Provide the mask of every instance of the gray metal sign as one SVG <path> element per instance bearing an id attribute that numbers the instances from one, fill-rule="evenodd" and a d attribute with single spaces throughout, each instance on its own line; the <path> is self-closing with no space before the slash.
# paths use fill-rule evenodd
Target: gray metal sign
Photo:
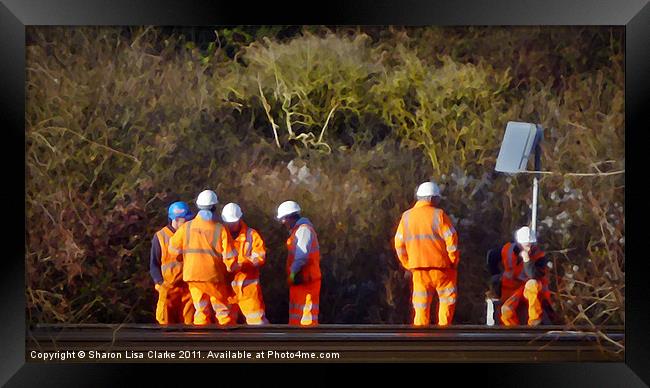
<path id="1" fill-rule="evenodd" d="M 531 123 L 527 123 L 510 121 L 508 122 L 497 160 L 495 170 L 499 172 L 509 173 L 513 174 L 525 171 L 530 156 L 538 140 L 541 139 L 541 128 Z"/>

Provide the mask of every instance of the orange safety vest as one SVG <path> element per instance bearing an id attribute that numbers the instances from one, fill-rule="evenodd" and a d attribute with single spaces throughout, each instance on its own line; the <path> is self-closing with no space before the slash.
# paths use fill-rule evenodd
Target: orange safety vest
<path id="1" fill-rule="evenodd" d="M 501 251 L 502 263 L 504 269 L 502 277 L 502 287 L 511 289 L 521 287 L 529 279 L 524 270 L 524 264 L 522 259 L 514 251 L 517 244 L 508 241 L 503 247 Z M 538 246 L 533 246 L 530 253 L 530 259 L 534 262 L 546 255 Z M 543 285 L 547 286 L 549 281 L 546 273 L 541 280 Z"/>
<path id="2" fill-rule="evenodd" d="M 176 284 L 177 282 L 182 280 L 182 263 L 174 259 L 170 260 L 171 255 L 168 252 L 169 242 L 174 233 L 167 225 L 155 234 L 160 245 L 161 251 L 161 271 L 165 282 L 171 285 Z"/>
<path id="3" fill-rule="evenodd" d="M 299 219 L 291 231 L 290 236 L 286 242 L 288 251 L 287 264 L 286 269 L 289 276 L 291 271 L 291 266 L 294 262 L 297 242 L 296 235 L 297 230 L 302 227 L 309 228 L 312 237 L 310 246 L 308 248 L 308 254 L 306 263 L 301 269 L 303 283 L 310 283 L 321 279 L 320 262 L 320 255 L 318 239 L 315 231 L 310 221 L 304 217 Z"/>
<path id="4" fill-rule="evenodd" d="M 238 261 L 241 265 L 246 260 L 255 265 L 254 269 L 244 272 L 237 272 L 234 277 L 233 286 L 244 286 L 259 282 L 259 267 L 263 266 L 265 262 L 266 252 L 263 241 L 259 233 L 254 229 L 249 227 L 242 220 L 242 225 L 238 235 L 233 241 L 234 246 L 238 253 Z"/>
<path id="5" fill-rule="evenodd" d="M 399 260 L 406 269 L 425 268 L 457 268 L 459 257 L 459 252 L 457 248 L 458 236 L 449 218 L 442 209 L 434 207 L 429 201 L 417 201 L 414 207 L 403 213 L 395 237 L 395 247 Z"/>
<path id="6" fill-rule="evenodd" d="M 237 254 L 231 237 L 226 228 L 218 222 L 204 219 L 198 217 L 183 224 L 170 240 L 169 249 L 170 259 L 176 260 L 182 254 L 183 280 L 187 282 L 191 281 L 220 283 L 225 282 L 227 269 L 230 269 L 237 259 Z"/>

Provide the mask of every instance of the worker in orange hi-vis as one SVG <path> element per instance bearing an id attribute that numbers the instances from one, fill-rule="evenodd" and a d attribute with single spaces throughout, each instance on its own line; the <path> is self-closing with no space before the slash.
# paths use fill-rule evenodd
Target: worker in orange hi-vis
<path id="1" fill-rule="evenodd" d="M 438 326 L 446 326 L 451 324 L 455 310 L 455 306 L 457 294 L 457 270 L 459 262 L 458 237 L 450 219 L 444 211 L 438 207 L 440 200 L 440 188 L 433 182 L 424 182 L 418 188 L 416 194 L 417 201 L 412 208 L 403 213 L 394 240 L 397 256 L 401 264 L 408 272 L 412 278 L 412 302 L 414 309 L 413 324 L 419 326 L 430 325 L 430 306 L 435 292 L 438 297 Z"/>
<path id="2" fill-rule="evenodd" d="M 238 259 L 233 269 L 234 275 L 231 285 L 235 295 L 235 299 L 248 324 L 253 325 L 267 324 L 268 322 L 265 316 L 265 309 L 260 281 L 260 268 L 264 265 L 266 253 L 263 240 L 258 232 L 243 221 L 243 213 L 239 205 L 229 202 L 222 210 L 222 220 L 233 238 L 234 245 L 238 253 Z"/>
<path id="3" fill-rule="evenodd" d="M 504 245 L 501 251 L 503 270 L 501 281 L 501 320 L 504 325 L 509 326 L 519 325 L 518 308 L 522 301 L 528 304 L 528 326 L 535 326 L 541 323 L 545 305 L 550 308 L 550 295 L 548 274 L 546 270 L 547 264 L 545 254 L 537 245 L 536 234 L 526 225 L 515 232 L 515 242 L 509 242 Z"/>
<path id="4" fill-rule="evenodd" d="M 321 280 L 319 243 L 316 232 L 311 222 L 307 218 L 300 216 L 301 208 L 295 201 L 286 201 L 279 205 L 276 218 L 289 230 L 290 235 L 287 241 L 288 256 L 286 269 L 287 273 L 287 281 L 289 285 L 289 325 L 314 326 L 318 324 L 319 304 Z"/>
<path id="5" fill-rule="evenodd" d="M 182 279 L 181 269 L 176 260 L 170 261 L 167 248 L 170 239 L 179 227 L 186 221 L 193 218 L 188 205 L 184 202 L 173 202 L 167 210 L 169 222 L 166 226 L 155 233 L 152 242 L 150 258 L 150 273 L 155 284 L 155 288 L 158 293 L 158 300 L 156 310 L 156 319 L 161 325 L 181 323 L 192 324 L 195 311 L 188 286 Z"/>
<path id="6" fill-rule="evenodd" d="M 199 194 L 196 203 L 200 210 L 194 219 L 182 225 L 170 240 L 168 249 L 170 257 L 182 263 L 182 275 L 183 281 L 187 282 L 196 311 L 192 322 L 197 325 L 204 325 L 209 323 L 211 319 L 206 313 L 206 307 L 210 305 L 214 311 L 218 325 L 227 325 L 236 323 L 232 313 L 231 299 L 233 295 L 232 290 L 226 282 L 227 272 L 233 271 L 233 266 L 237 261 L 237 252 L 227 229 L 217 219 L 215 212 L 218 201 L 216 193 L 210 190 L 205 190 Z"/>

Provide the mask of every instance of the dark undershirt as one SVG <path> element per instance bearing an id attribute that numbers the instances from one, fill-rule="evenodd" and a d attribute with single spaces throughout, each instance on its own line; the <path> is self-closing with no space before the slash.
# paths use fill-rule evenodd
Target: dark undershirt
<path id="1" fill-rule="evenodd" d="M 524 264 L 523 269 L 525 274 L 528 278 L 537 279 L 541 279 L 545 274 L 545 270 L 547 262 L 546 256 L 545 258 L 544 256 L 536 260 L 531 259 L 531 260 Z M 499 265 L 500 260 L 491 260 L 490 272 L 494 274 L 503 272 L 499 269 L 494 267 Z M 513 251 L 515 255 L 518 265 L 523 260 L 520 255 L 521 249 L 516 245 Z"/>
<path id="2" fill-rule="evenodd" d="M 529 261 L 524 263 L 523 269 L 526 276 L 531 279 L 541 279 L 545 274 L 546 263 L 547 261 L 545 255 L 535 260 L 531 258 Z M 521 250 L 517 245 L 514 249 L 518 264 L 523 260 L 520 255 Z M 531 256 L 535 253 L 531 252 Z"/>
<path id="3" fill-rule="evenodd" d="M 156 233 L 154 235 L 151 242 L 150 263 L 150 274 L 155 284 L 163 284 L 163 278 L 161 270 L 161 258 L 162 256 L 161 247 Z M 176 231 L 172 226 L 170 222 L 167 226 L 172 232 Z"/>

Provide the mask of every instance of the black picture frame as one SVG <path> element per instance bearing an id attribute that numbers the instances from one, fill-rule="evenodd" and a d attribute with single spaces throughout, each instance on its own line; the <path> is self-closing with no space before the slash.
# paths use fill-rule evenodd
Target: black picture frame
<path id="1" fill-rule="evenodd" d="M 240 24 L 413 25 L 618 25 L 626 28 L 626 129 L 625 133 L 627 169 L 635 178 L 626 181 L 626 209 L 634 209 L 628 216 L 627 249 L 631 259 L 627 262 L 626 323 L 626 348 L 625 363 L 526 365 L 429 365 L 417 371 L 433 375 L 444 373 L 453 376 L 454 384 L 475 378 L 494 386 L 643 386 L 650 381 L 650 348 L 648 292 L 648 261 L 644 256 L 634 257 L 633 251 L 642 255 L 643 214 L 638 207 L 644 205 L 642 150 L 642 134 L 650 128 L 647 105 L 650 89 L 650 7 L 647 0 L 609 1 L 570 0 L 523 1 L 519 0 L 463 0 L 444 2 L 404 0 L 391 2 L 383 0 L 309 2 L 265 2 L 138 0 L 0 0 L 0 120 L 4 136 L 5 173 L 2 203 L 8 212 L 3 219 L 5 250 L 0 273 L 0 292 L 3 315 L 0 339 L 0 383 L 10 386 L 55 385 L 115 385 L 131 383 L 137 374 L 145 373 L 149 386 L 157 379 L 167 379 L 170 374 L 152 372 L 153 365 L 46 365 L 25 363 L 25 201 L 25 156 L 25 25 L 235 25 Z M 390 373 L 391 369 L 383 365 L 380 370 L 356 369 L 364 379 L 379 372 Z M 287 378 L 287 383 L 300 381 L 289 377 L 292 365 L 274 369 Z M 245 375 L 243 366 L 227 365 L 230 374 Z M 225 369 L 209 364 L 203 368 L 213 374 Z M 324 375 L 310 367 L 306 371 L 319 379 Z M 340 379 L 339 373 L 329 373 L 329 378 Z M 162 366 L 170 372 L 179 368 Z"/>

